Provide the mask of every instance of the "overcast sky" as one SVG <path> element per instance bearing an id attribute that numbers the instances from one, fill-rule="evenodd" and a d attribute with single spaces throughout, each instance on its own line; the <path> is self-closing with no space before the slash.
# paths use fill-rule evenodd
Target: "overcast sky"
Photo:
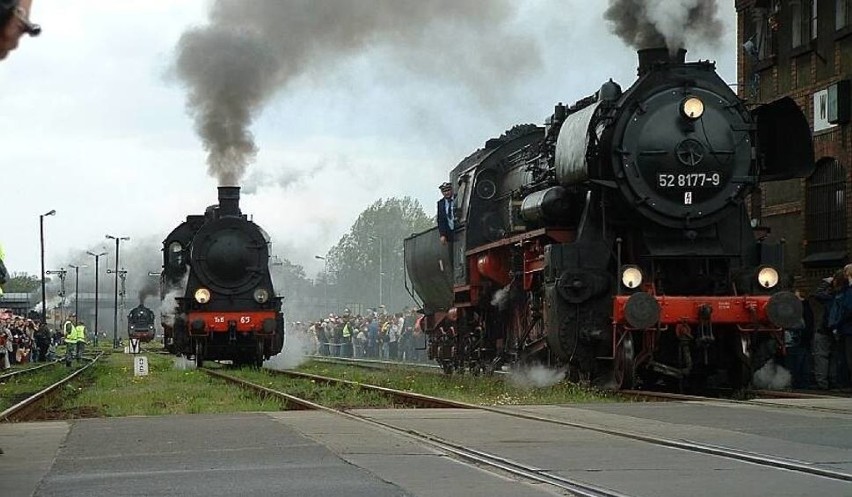
<path id="1" fill-rule="evenodd" d="M 611 32 L 602 15 L 608 2 L 581 0 L 493 0 L 507 9 L 460 24 L 446 19 L 424 24 L 412 36 L 400 25 L 393 36 L 376 36 L 332 55 L 312 58 L 270 98 L 251 127 L 258 151 L 243 180 L 242 208 L 272 236 L 273 252 L 304 266 L 310 276 L 322 268 L 315 255 L 324 253 L 346 233 L 359 213 L 377 199 L 405 195 L 418 199 L 430 216 L 439 193 L 437 187 L 455 164 L 492 137 L 517 123 L 541 123 L 559 101 L 571 103 L 595 91 L 609 77 L 627 87 L 635 79 L 636 53 Z M 113 251 L 104 234 L 131 236 L 129 244 L 162 240 L 188 214 L 202 213 L 205 207 L 216 202 L 216 180 L 208 175 L 205 152 L 186 107 L 187 91 L 174 72 L 177 42 L 187 29 L 207 25 L 209 2 L 201 0 L 36 0 L 31 18 L 45 28 L 38 39 L 24 39 L 19 49 L 0 65 L 0 124 L 4 219 L 1 238 L 9 271 L 39 274 L 39 215 L 55 208 L 58 215 L 45 219 L 47 268 L 65 266 L 81 251 L 102 246 Z M 716 46 L 690 45 L 687 60 L 715 59 L 724 80 L 735 83 L 736 38 L 734 0 L 718 0 L 724 32 Z M 341 5 L 362 0 L 338 0 Z"/>

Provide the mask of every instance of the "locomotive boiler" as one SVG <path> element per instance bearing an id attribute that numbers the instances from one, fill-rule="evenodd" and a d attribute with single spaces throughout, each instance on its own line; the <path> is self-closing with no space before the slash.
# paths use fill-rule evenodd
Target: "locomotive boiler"
<path id="1" fill-rule="evenodd" d="M 508 363 L 545 363 L 566 368 L 572 378 L 625 388 L 673 381 L 683 385 L 727 384 L 742 388 L 749 383 L 758 350 L 783 345 L 783 329 L 799 324 L 801 304 L 790 290 L 783 265 L 783 243 L 756 236 L 744 202 L 761 182 L 801 177 L 813 169 L 813 148 L 808 124 L 798 107 L 788 98 L 750 110 L 717 74 L 711 61 L 685 62 L 685 50 L 650 49 L 639 51 L 638 78 L 626 91 L 610 79 L 596 92 L 570 106 L 558 105 L 543 126 L 519 125 L 470 155 L 451 171 L 450 180 L 455 187 L 456 228 L 452 245 L 441 245 L 435 229 L 405 239 L 405 263 L 413 288 L 422 301 L 429 355 L 447 370 L 491 371 Z"/>
<path id="2" fill-rule="evenodd" d="M 259 367 L 265 359 L 279 352 L 283 345 L 283 319 L 280 312 L 282 299 L 275 294 L 269 270 L 269 238 L 262 228 L 242 214 L 239 205 L 239 187 L 219 187 L 219 203 L 207 208 L 204 215 L 191 215 L 168 235 L 163 243 L 163 271 L 161 277 L 161 295 L 170 314 L 162 318 L 166 348 L 173 353 L 195 358 L 196 364 L 200 367 L 204 360 L 229 360 L 237 364 L 253 364 Z"/>

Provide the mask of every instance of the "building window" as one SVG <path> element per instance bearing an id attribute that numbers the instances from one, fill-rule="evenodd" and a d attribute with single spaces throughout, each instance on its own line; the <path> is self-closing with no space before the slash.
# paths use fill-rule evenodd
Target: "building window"
<path id="1" fill-rule="evenodd" d="M 806 203 L 805 207 L 807 248 L 809 254 L 824 252 L 841 251 L 845 250 L 846 242 L 846 224 L 847 220 L 846 193 L 846 168 L 833 158 L 827 158 L 819 161 L 814 172 L 806 182 Z"/>
<path id="2" fill-rule="evenodd" d="M 849 17 L 852 0 L 835 0 L 835 29 L 840 30 L 850 25 Z"/>
<path id="3" fill-rule="evenodd" d="M 796 48 L 803 45 L 809 41 L 815 39 L 818 31 L 816 27 L 817 21 L 817 0 L 794 0 L 791 4 L 792 47 Z"/>
<path id="4" fill-rule="evenodd" d="M 748 54 L 760 60 L 765 60 L 775 55 L 776 51 L 776 40 L 775 33 L 778 28 L 778 9 L 774 7 L 770 8 L 755 8 L 752 12 L 752 19 L 755 27 L 754 34 L 746 43 L 744 47 Z"/>

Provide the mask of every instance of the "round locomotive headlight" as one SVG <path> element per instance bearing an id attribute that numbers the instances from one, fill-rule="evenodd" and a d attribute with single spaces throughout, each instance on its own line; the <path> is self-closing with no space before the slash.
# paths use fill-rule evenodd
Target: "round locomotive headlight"
<path id="1" fill-rule="evenodd" d="M 200 288 L 195 291 L 194 296 L 196 302 L 200 304 L 204 304 L 210 301 L 211 294 L 209 290 L 205 288 Z"/>
<path id="2" fill-rule="evenodd" d="M 642 271 L 638 267 L 634 266 L 627 266 L 622 270 L 621 280 L 622 284 L 627 288 L 632 289 L 636 288 L 642 283 L 643 277 Z"/>
<path id="3" fill-rule="evenodd" d="M 181 252 L 183 249 L 182 245 L 179 242 L 175 241 L 176 242 L 172 242 L 169 246 L 169 250 L 174 253 Z"/>
<path id="4" fill-rule="evenodd" d="M 254 300 L 258 303 L 262 304 L 266 302 L 269 298 L 269 292 L 263 288 L 259 288 L 254 291 L 253 296 Z"/>
<path id="5" fill-rule="evenodd" d="M 767 289 L 775 287 L 779 281 L 779 275 L 777 270 L 771 267 L 762 267 L 759 271 L 757 279 L 761 287 Z"/>
<path id="6" fill-rule="evenodd" d="M 704 105 L 702 100 L 696 97 L 690 97 L 683 101 L 682 105 L 681 110 L 684 116 L 690 119 L 699 119 L 703 115 L 704 111 Z"/>

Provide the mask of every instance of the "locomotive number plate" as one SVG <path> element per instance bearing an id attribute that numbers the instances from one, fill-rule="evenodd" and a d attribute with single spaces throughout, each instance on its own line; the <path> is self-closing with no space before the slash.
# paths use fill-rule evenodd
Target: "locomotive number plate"
<path id="1" fill-rule="evenodd" d="M 684 188 L 688 187 L 707 188 L 718 187 L 722 185 L 721 174 L 717 172 L 702 172 L 700 173 L 681 173 L 677 174 L 661 173 L 658 174 L 658 182 L 657 184 L 659 188 Z"/>

